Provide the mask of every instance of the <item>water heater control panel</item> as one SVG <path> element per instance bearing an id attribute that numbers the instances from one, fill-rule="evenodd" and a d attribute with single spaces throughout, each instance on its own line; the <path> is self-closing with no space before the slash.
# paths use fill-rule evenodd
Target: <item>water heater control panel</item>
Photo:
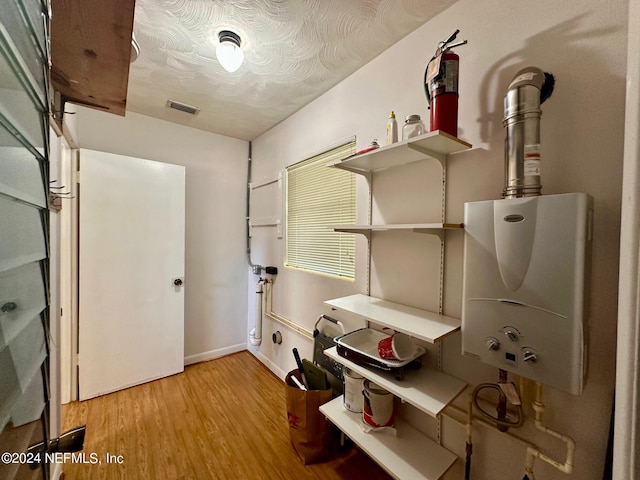
<path id="1" fill-rule="evenodd" d="M 573 394 L 581 394 L 587 365 L 587 311 L 585 305 L 585 279 L 588 268 L 591 236 L 592 201 L 586 193 L 574 193 L 466 203 L 464 219 L 465 231 L 462 324 L 462 353 L 467 356 Z"/>

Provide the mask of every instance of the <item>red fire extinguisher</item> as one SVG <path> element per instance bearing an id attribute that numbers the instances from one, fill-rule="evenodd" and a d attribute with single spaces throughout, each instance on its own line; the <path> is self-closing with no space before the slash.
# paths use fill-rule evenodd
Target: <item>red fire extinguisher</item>
<path id="1" fill-rule="evenodd" d="M 430 131 L 440 130 L 456 137 L 458 128 L 458 92 L 459 56 L 449 49 L 466 44 L 466 40 L 451 44 L 459 32 L 458 29 L 444 41 L 439 43 L 436 53 L 430 61 L 425 71 L 424 86 L 430 110 Z"/>

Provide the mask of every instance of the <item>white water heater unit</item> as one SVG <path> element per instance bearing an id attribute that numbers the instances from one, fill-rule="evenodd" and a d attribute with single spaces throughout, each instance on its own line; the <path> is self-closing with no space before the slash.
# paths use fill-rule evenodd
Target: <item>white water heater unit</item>
<path id="1" fill-rule="evenodd" d="M 462 350 L 464 355 L 573 394 L 581 394 L 587 363 L 587 314 L 585 306 L 585 275 L 588 265 L 591 236 L 592 199 L 584 192 L 465 203 L 464 215 L 465 235 L 462 323 Z"/>

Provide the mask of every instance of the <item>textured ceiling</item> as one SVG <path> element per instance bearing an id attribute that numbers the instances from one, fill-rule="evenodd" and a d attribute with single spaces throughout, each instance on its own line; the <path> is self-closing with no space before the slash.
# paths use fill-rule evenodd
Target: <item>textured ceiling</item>
<path id="1" fill-rule="evenodd" d="M 241 139 L 252 140 L 322 94 L 402 38 L 451 5 L 454 0 L 136 0 L 134 32 L 141 49 L 140 58 L 131 65 L 126 110 Z M 217 33 L 222 30 L 231 30 L 241 35 L 245 61 L 238 71 L 229 74 L 218 63 L 215 56 Z M 166 108 L 167 100 L 177 101 L 199 108 L 200 112 L 195 116 Z"/>

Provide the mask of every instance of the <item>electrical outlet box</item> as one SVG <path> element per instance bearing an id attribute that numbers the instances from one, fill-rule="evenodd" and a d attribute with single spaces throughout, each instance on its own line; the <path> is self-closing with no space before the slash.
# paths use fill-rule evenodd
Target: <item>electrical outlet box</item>
<path id="1" fill-rule="evenodd" d="M 253 264 L 252 269 L 253 274 L 257 275 L 261 275 L 262 273 L 263 267 L 260 265 L 254 265 Z"/>

